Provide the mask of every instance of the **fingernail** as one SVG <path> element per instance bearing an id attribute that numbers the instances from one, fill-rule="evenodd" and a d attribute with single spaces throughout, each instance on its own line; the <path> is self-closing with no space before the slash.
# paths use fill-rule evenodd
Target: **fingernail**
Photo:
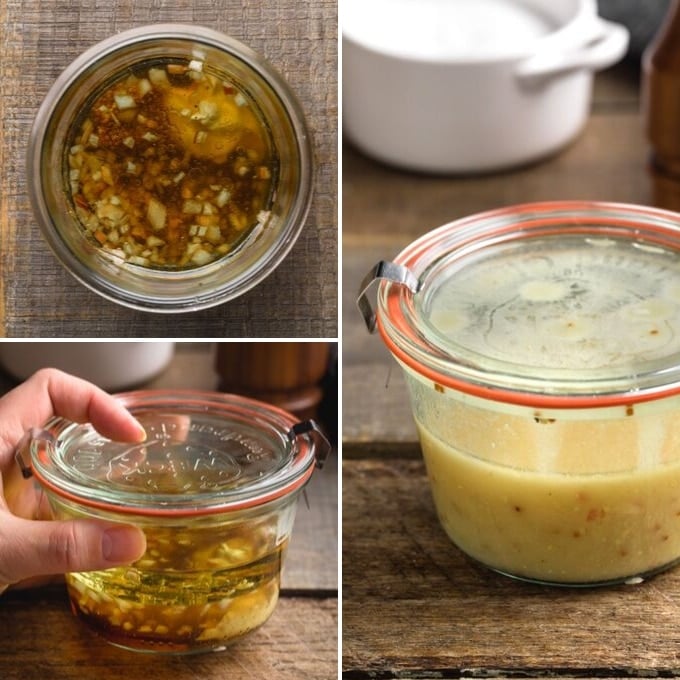
<path id="1" fill-rule="evenodd" d="M 102 542 L 101 546 L 103 558 L 107 561 L 116 564 L 129 563 L 134 561 L 142 556 L 146 548 L 146 542 L 144 534 L 140 529 L 130 526 L 120 526 L 105 530 L 102 536 Z"/>
<path id="2" fill-rule="evenodd" d="M 137 429 L 136 440 L 139 444 L 145 441 L 147 437 L 146 432 L 143 426 L 139 422 L 135 420 L 135 422 Z"/>

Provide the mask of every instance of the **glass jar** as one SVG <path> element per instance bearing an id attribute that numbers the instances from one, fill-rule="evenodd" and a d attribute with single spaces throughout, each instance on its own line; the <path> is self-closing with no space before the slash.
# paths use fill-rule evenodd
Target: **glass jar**
<path id="1" fill-rule="evenodd" d="M 32 205 L 46 241 L 67 270 L 82 283 L 108 299 L 133 308 L 161 312 L 190 311 L 214 306 L 244 293 L 268 276 L 290 251 L 303 226 L 310 205 L 312 189 L 312 160 L 310 140 L 302 109 L 288 85 L 269 63 L 242 43 L 211 29 L 190 25 L 160 24 L 124 31 L 92 47 L 74 61 L 54 83 L 38 112 L 30 138 L 27 164 Z M 130 106 L 140 106 L 115 90 L 128 77 L 137 73 L 145 92 L 160 88 L 152 76 L 165 69 L 174 77 L 216 84 L 206 101 L 180 93 L 185 99 L 160 99 L 179 103 L 168 113 L 168 134 L 176 148 L 166 165 L 152 162 L 170 148 L 157 128 L 150 127 L 140 138 L 122 132 L 115 145 L 115 169 L 98 167 L 101 159 L 112 153 L 116 129 L 110 135 L 81 133 L 84 111 L 106 112 L 112 123 L 129 125 Z M 216 148 L 213 132 L 231 135 L 242 129 L 246 130 L 235 149 L 246 160 L 234 170 L 257 183 L 261 167 L 249 167 L 243 146 L 247 127 L 238 128 L 221 106 L 237 111 L 249 108 L 249 125 L 260 124 L 269 161 L 262 171 L 268 189 L 262 189 L 262 207 L 246 226 L 237 212 L 232 223 L 233 188 L 206 171 L 206 155 Z M 173 260 L 171 266 L 158 266 L 152 261 L 172 236 L 186 251 L 186 258 Z M 72 191 L 82 173 L 83 157 L 94 187 L 102 190 L 89 203 Z M 196 221 L 174 233 L 167 202 L 186 200 L 176 211 Z M 129 208 L 120 193 L 123 180 L 128 187 L 137 182 L 139 190 Z M 216 174 L 222 173 L 228 163 L 241 161 L 225 154 L 212 157 Z M 212 246 L 210 227 L 218 227 L 215 245 L 227 230 L 235 241 Z M 132 118 L 137 126 L 155 125 L 154 115 Z M 107 92 L 115 91 L 117 96 L 109 106 L 101 103 Z M 246 187 L 239 191 L 245 205 L 251 200 Z M 198 161 L 190 169 L 181 165 L 188 157 Z M 132 223 L 142 227 L 126 241 Z M 222 101 L 229 90 L 232 101 Z"/>
<path id="2" fill-rule="evenodd" d="M 261 626 L 274 610 L 279 594 L 281 568 L 293 525 L 297 498 L 312 474 L 315 464 L 320 468 L 329 447 L 313 421 L 297 422 L 289 413 L 260 402 L 233 395 L 191 391 L 140 391 L 119 395 L 120 400 L 143 425 L 148 437 L 139 445 L 120 444 L 102 437 L 89 425 L 77 424 L 55 417 L 18 449 L 17 458 L 26 476 L 33 476 L 48 498 L 55 519 L 98 518 L 136 524 L 146 533 L 146 553 L 130 566 L 65 575 L 73 612 L 92 629 L 114 645 L 137 650 L 172 653 L 215 651 Z"/>
<path id="3" fill-rule="evenodd" d="M 358 303 L 370 329 L 377 327 L 389 349 L 403 367 L 438 517 L 451 540 L 473 559 L 501 573 L 536 582 L 571 586 L 640 581 L 680 560 L 680 218 L 676 213 L 636 206 L 583 202 L 561 202 L 514 206 L 458 220 L 421 237 L 390 262 L 381 262 L 365 279 Z M 380 278 L 375 314 L 367 299 L 367 286 Z"/>

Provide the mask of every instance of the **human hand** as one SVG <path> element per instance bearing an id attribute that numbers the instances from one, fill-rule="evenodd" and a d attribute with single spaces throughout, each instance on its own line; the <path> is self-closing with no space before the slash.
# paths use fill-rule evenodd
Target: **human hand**
<path id="1" fill-rule="evenodd" d="M 57 415 L 76 422 L 90 422 L 100 434 L 111 439 L 128 442 L 141 442 L 146 438 L 143 428 L 118 401 L 90 383 L 54 369 L 43 369 L 0 399 L 0 475 L 3 491 L 0 495 L 0 592 L 10 585 L 31 585 L 41 580 L 36 578 L 73 571 L 87 571 L 128 564 L 142 556 L 146 548 L 144 533 L 134 526 L 94 519 L 59 521 L 48 520 L 49 510 L 33 490 L 33 483 L 20 482 L 14 457 L 15 447 L 28 429 L 41 426 L 52 416 Z"/>

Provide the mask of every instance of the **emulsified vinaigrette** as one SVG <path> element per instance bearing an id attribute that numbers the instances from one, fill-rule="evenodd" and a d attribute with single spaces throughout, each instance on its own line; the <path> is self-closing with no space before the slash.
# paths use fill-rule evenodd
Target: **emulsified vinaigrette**
<path id="1" fill-rule="evenodd" d="M 680 461 L 676 460 L 646 469 L 634 468 L 609 472 L 591 473 L 585 465 L 580 473 L 573 466 L 569 473 L 519 467 L 470 455 L 445 442 L 419 423 L 418 429 L 434 500 L 442 526 L 455 544 L 471 557 L 496 570 L 526 579 L 566 584 L 591 584 L 620 580 L 657 571 L 677 561 L 680 555 Z M 616 458 L 620 449 L 591 449 L 592 457 Z M 524 441 L 523 454 L 549 455 L 549 451 L 535 450 L 535 440 Z M 552 428 L 556 423 L 536 423 L 535 428 Z M 619 426 L 614 422 L 604 427 L 615 433 Z M 515 458 L 511 449 L 505 452 L 506 461 Z M 487 430 L 483 435 L 492 439 L 495 431 Z"/>
<path id="2" fill-rule="evenodd" d="M 437 511 L 445 531 L 464 552 L 493 570 L 535 582 L 574 586 L 637 582 L 680 561 L 680 224 L 676 213 L 623 204 L 563 201 L 512 206 L 454 221 L 422 236 L 391 261 L 377 262 L 362 284 L 358 305 L 369 330 L 377 328 L 404 371 Z M 380 280 L 375 313 L 365 294 L 375 280 Z"/>

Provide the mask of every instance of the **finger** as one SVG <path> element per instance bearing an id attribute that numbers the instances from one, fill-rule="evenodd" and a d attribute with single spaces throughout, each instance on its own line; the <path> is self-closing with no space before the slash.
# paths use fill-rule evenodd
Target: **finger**
<path id="1" fill-rule="evenodd" d="M 104 436 L 118 441 L 141 442 L 145 437 L 144 429 L 134 417 L 115 398 L 88 382 L 54 369 L 42 369 L 0 399 L 0 441 L 5 444 L 0 451 L 0 461 L 6 462 L 15 444 L 27 429 L 42 425 L 54 414 L 76 422 L 89 422 Z"/>
<path id="2" fill-rule="evenodd" d="M 11 584 L 37 577 L 74 571 L 90 571 L 129 564 L 140 558 L 146 550 L 146 540 L 143 532 L 137 527 L 98 520 L 34 521 L 3 515 L 0 524 L 0 583 Z"/>

